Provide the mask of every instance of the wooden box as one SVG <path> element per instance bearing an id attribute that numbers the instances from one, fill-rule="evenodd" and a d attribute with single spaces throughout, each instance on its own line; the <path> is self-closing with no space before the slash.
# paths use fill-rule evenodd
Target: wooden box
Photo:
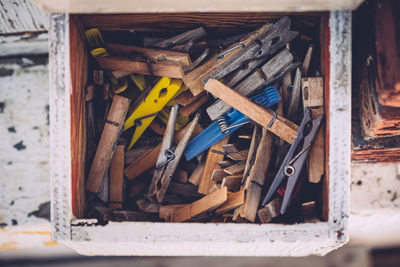
<path id="1" fill-rule="evenodd" d="M 114 15 L 79 15 L 55 14 L 51 15 L 50 40 L 50 78 L 51 90 L 50 94 L 51 162 L 51 212 L 52 230 L 54 239 L 75 249 L 80 253 L 88 255 L 163 255 L 254 256 L 301 256 L 313 254 L 322 255 L 345 244 L 349 238 L 348 220 L 349 214 L 351 110 L 351 25 L 352 17 L 350 11 L 333 11 L 329 13 L 318 13 L 322 27 L 321 42 L 322 73 L 325 80 L 326 148 L 326 175 L 323 190 L 325 222 L 287 225 L 283 224 L 254 224 L 174 223 L 130 222 L 111 222 L 104 226 L 98 225 L 95 220 L 78 219 L 84 206 L 85 141 L 85 110 L 84 89 L 88 76 L 88 54 L 83 43 L 84 29 L 89 26 L 97 26 L 101 28 L 132 28 L 136 30 L 181 30 L 202 24 L 214 29 L 231 30 L 240 27 L 254 28 L 274 16 L 278 19 L 282 14 L 260 12 L 242 13 L 236 11 L 232 13 L 179 13 L 159 14 L 155 13 Z"/>

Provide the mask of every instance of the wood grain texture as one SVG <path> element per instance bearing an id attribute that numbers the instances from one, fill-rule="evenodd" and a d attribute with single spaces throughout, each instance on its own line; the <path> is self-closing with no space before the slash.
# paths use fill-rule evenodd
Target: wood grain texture
<path id="1" fill-rule="evenodd" d="M 211 180 L 217 182 L 222 182 L 223 178 L 229 175 L 229 174 L 222 169 L 214 169 L 211 176 Z"/>
<path id="2" fill-rule="evenodd" d="M 324 105 L 324 95 L 323 78 L 321 77 L 304 77 L 306 78 L 302 78 L 301 84 L 302 92 L 303 106 L 304 108 L 309 107 L 320 107 Z"/>
<path id="3" fill-rule="evenodd" d="M 323 77 L 307 77 L 302 79 L 302 89 L 303 107 L 314 107 L 311 110 L 311 115 L 313 119 L 317 118 L 320 115 L 324 115 L 324 100 Z M 325 167 L 325 151 L 324 124 L 322 123 L 314 140 L 309 155 L 307 169 L 308 167 L 308 178 L 309 182 L 314 183 L 319 183 L 324 173 Z"/>
<path id="4" fill-rule="evenodd" d="M 312 45 L 311 44 L 307 50 L 306 54 L 301 67 L 301 72 L 303 77 L 306 76 L 307 76 L 311 60 L 313 50 L 314 46 Z"/>
<path id="5" fill-rule="evenodd" d="M 71 20 L 69 26 L 69 36 L 71 44 L 69 48 L 70 62 L 70 69 L 71 101 L 70 105 L 71 115 L 71 184 L 73 189 L 72 192 L 72 206 L 73 214 L 79 218 L 83 218 L 85 213 L 85 191 L 86 137 L 87 123 L 85 114 L 86 110 L 85 95 L 85 89 L 88 79 L 88 74 L 87 70 L 88 66 L 88 55 L 86 51 L 84 42 L 81 38 L 79 33 L 81 25 L 75 20 Z"/>
<path id="6" fill-rule="evenodd" d="M 244 190 L 240 190 L 239 192 L 233 193 L 228 194 L 227 201 L 218 208 L 215 212 L 217 214 L 223 214 L 240 206 L 244 203 L 244 196 L 245 198 Z"/>
<path id="7" fill-rule="evenodd" d="M 253 165 L 250 169 L 249 175 L 246 179 L 244 188 L 246 193 L 244 206 L 243 204 L 240 214 L 241 218 L 244 218 L 252 222 L 255 221 L 263 187 L 266 179 L 268 167 L 271 159 L 273 138 L 273 135 L 264 128 L 262 130 L 260 143 L 257 147 L 254 161 Z"/>
<path id="8" fill-rule="evenodd" d="M 243 177 L 243 175 L 241 174 L 236 174 L 238 175 L 233 175 L 224 177 L 221 183 L 221 187 L 227 187 L 228 190 L 232 192 L 235 192 L 239 190 L 241 186 L 241 181 Z"/>
<path id="9" fill-rule="evenodd" d="M 158 42 L 153 45 L 154 46 L 162 48 L 174 47 L 174 46 L 187 43 L 190 41 L 193 42 L 207 35 L 207 33 L 203 27 L 199 27 L 188 31 L 186 31 L 177 35 L 164 40 Z"/>
<path id="10" fill-rule="evenodd" d="M 174 156 L 175 154 L 174 160 L 170 161 L 166 166 L 165 170 L 160 181 L 161 183 L 161 187 L 157 188 L 157 192 L 156 196 L 159 203 L 161 203 L 167 191 L 170 182 L 178 166 L 179 162 L 190 139 L 197 123 L 200 116 L 199 112 L 193 119 L 186 130 L 184 135 L 177 145 L 176 149 L 174 151 Z"/>
<path id="11" fill-rule="evenodd" d="M 150 150 L 146 153 L 144 154 L 135 161 L 130 164 L 124 171 L 125 176 L 130 180 L 132 180 L 136 178 L 143 173 L 148 170 L 155 165 L 159 154 L 161 149 L 161 142 L 160 144 Z"/>
<path id="12" fill-rule="evenodd" d="M 123 196 L 124 180 L 124 155 L 125 145 L 117 145 L 114 152 L 111 162 L 110 167 L 110 173 L 109 196 L 109 202 L 124 202 Z"/>
<path id="13" fill-rule="evenodd" d="M 114 145 L 118 137 L 130 103 L 129 99 L 121 96 L 115 95 L 108 115 L 107 120 L 118 124 L 116 125 L 109 123 L 105 123 L 104 129 L 100 139 L 92 165 L 89 172 L 88 179 L 86 183 L 86 190 L 92 192 L 96 193 L 99 191 L 103 178 L 105 174 L 108 169 L 111 159 Z"/>
<path id="14" fill-rule="evenodd" d="M 245 79 L 234 87 L 233 88 L 236 92 L 244 96 L 246 96 L 252 93 L 262 85 L 266 85 L 272 82 L 280 77 L 289 71 L 288 67 L 291 66 L 293 60 L 293 56 L 289 50 L 284 49 L 263 65 L 259 68 L 258 68 L 253 72 Z M 231 108 L 228 104 L 222 101 L 218 101 L 208 108 L 207 107 L 207 112 L 211 119 L 214 120 L 218 117 L 226 112 Z"/>
<path id="15" fill-rule="evenodd" d="M 147 58 L 153 62 L 169 62 L 179 64 L 183 67 L 187 67 L 191 65 L 191 61 L 190 56 L 186 53 L 184 53 L 167 50 L 148 48 L 141 47 L 137 46 L 124 45 L 111 43 L 105 43 L 105 47 L 109 53 L 115 56 L 128 56 L 132 51 L 136 51 L 141 53 L 147 57 Z"/>
<path id="16" fill-rule="evenodd" d="M 188 204 L 176 204 L 172 205 L 161 205 L 159 209 L 159 218 L 161 218 L 165 220 L 167 222 L 171 220 L 171 217 L 175 211 L 187 205 Z"/>
<path id="17" fill-rule="evenodd" d="M 291 14 L 283 12 L 276 13 L 255 11 L 257 12 L 243 12 L 242 8 L 239 12 L 185 12 L 163 13 L 152 14 L 148 13 L 124 14 L 86 14 L 81 15 L 83 22 L 87 28 L 93 27 L 97 27 L 103 30 L 133 30 L 139 32 L 148 32 L 169 33 L 169 37 L 187 30 L 195 28 L 200 25 L 204 26 L 208 34 L 213 34 L 220 33 L 222 29 L 224 35 L 228 35 L 247 32 L 253 30 L 267 22 L 273 22 L 286 15 Z M 318 21 L 319 13 L 303 13 L 299 15 L 299 20 L 304 18 L 314 21 Z M 181 1 L 178 5 L 182 5 Z"/>
<path id="18" fill-rule="evenodd" d="M 208 95 L 206 94 L 201 94 L 197 99 L 188 105 L 180 109 L 180 114 L 182 114 L 184 116 L 188 117 L 193 114 L 200 109 L 201 106 L 206 103 L 209 99 Z"/>
<path id="19" fill-rule="evenodd" d="M 144 147 L 135 148 L 125 152 L 124 159 L 125 165 L 129 165 L 143 155 L 152 149 L 155 146 L 142 146 Z"/>
<path id="20" fill-rule="evenodd" d="M 100 67 L 105 70 L 120 71 L 128 73 L 135 73 L 139 74 L 150 75 L 148 67 L 146 62 L 134 61 L 124 57 L 114 57 L 110 56 L 108 57 L 97 57 L 96 59 Z M 181 66 L 179 65 L 168 63 L 151 63 L 152 75 L 163 77 L 178 78 L 183 78 L 183 71 Z"/>
<path id="21" fill-rule="evenodd" d="M 321 55 L 321 68 L 324 79 L 324 108 L 326 116 L 325 119 L 325 170 L 327 170 L 326 174 L 322 182 L 321 203 L 321 217 L 323 221 L 328 221 L 330 209 L 329 206 L 330 191 L 329 190 L 330 178 L 331 174 L 329 170 L 329 162 L 330 142 L 329 144 L 330 136 L 330 132 L 329 128 L 330 122 L 330 116 L 329 111 L 331 107 L 330 96 L 331 92 L 330 91 L 331 86 L 330 82 L 331 76 L 331 57 L 329 45 L 331 41 L 334 42 L 331 38 L 331 33 L 329 23 L 330 16 L 324 14 L 321 18 L 320 36 L 321 48 L 322 48 Z"/>
<path id="22" fill-rule="evenodd" d="M 189 89 L 188 91 L 186 91 L 181 94 L 176 98 L 175 99 L 176 103 L 180 104 L 179 105 L 184 107 L 190 104 L 196 100 L 199 96 L 193 96 Z"/>
<path id="23" fill-rule="evenodd" d="M 375 10 L 375 17 L 374 24 L 376 36 L 376 54 L 378 77 L 376 80 L 376 88 L 379 101 L 382 106 L 396 107 L 400 108 L 400 51 L 400 30 L 398 26 L 398 23 L 400 19 L 400 6 L 398 1 L 386 0 L 380 0 L 375 2 L 371 5 L 376 5 Z"/>
<path id="24" fill-rule="evenodd" d="M 228 194 L 226 186 L 204 197 L 203 198 L 175 211 L 172 217 L 172 222 L 183 222 L 189 220 L 194 217 L 216 209 L 217 208 L 227 201 Z"/>
<path id="25" fill-rule="evenodd" d="M 332 209 L 329 215 L 329 223 L 324 222 L 311 225 L 298 224 L 290 226 L 281 224 L 267 225 L 245 224 L 226 224 L 222 226 L 217 224 L 171 224 L 137 223 L 109 224 L 105 226 L 95 226 L 91 220 L 78 221 L 71 220 L 70 213 L 70 197 L 69 176 L 65 172 L 70 168 L 68 157 L 70 151 L 68 137 L 70 133 L 68 128 L 69 122 L 69 109 L 61 104 L 67 97 L 69 105 L 70 86 L 63 84 L 65 71 L 56 67 L 51 68 L 55 86 L 55 90 L 51 90 L 51 106 L 54 110 L 52 125 L 52 145 L 61 149 L 63 153 L 55 152 L 56 158 L 52 158 L 52 199 L 60 205 L 54 205 L 53 222 L 53 232 L 58 240 L 67 239 L 73 241 L 67 244 L 82 253 L 88 254 L 151 255 L 216 255 L 276 256 L 291 255 L 301 256 L 312 254 L 324 255 L 347 242 L 348 238 L 348 185 L 350 173 L 345 159 L 349 149 L 348 134 L 342 134 L 350 132 L 346 120 L 350 113 L 349 77 L 351 49 L 351 12 L 330 12 L 331 27 L 328 33 L 332 34 L 332 43 L 326 46 L 332 51 L 331 68 L 333 78 L 331 90 L 331 108 L 329 112 L 334 123 L 328 126 L 345 125 L 345 129 L 326 128 L 331 129 L 331 137 L 329 143 L 336 151 L 330 155 L 336 159 L 330 161 L 329 168 L 336 183 L 330 183 Z M 51 63 L 59 63 L 66 54 L 58 44 L 53 42 L 52 51 L 63 52 L 53 54 L 57 58 L 52 58 Z M 168 233 L 168 240 L 161 240 L 159 235 L 154 235 L 155 231 Z M 176 244 L 181 244 L 190 242 L 191 246 L 181 246 L 180 250 L 176 251 Z M 53 40 L 57 37 L 63 38 L 61 32 L 59 36 L 52 32 Z M 120 240 L 112 246 L 108 244 L 114 240 Z M 244 237 L 253 242 L 242 242 Z M 295 242 L 286 242 L 288 236 Z M 63 25 L 56 24 L 59 30 Z M 58 14 L 54 18 L 65 16 Z M 93 225 L 88 228 L 87 224 Z"/>
<path id="26" fill-rule="evenodd" d="M 224 168 L 224 172 L 231 175 L 235 175 L 239 174 L 243 172 L 245 168 L 246 162 L 247 161 L 243 160 L 241 161 L 236 163 L 231 166 Z"/>
<path id="27" fill-rule="evenodd" d="M 190 72 L 185 74 L 183 78 L 185 85 L 189 87 L 191 91 L 195 96 L 199 94 L 204 91 L 204 84 L 202 80 L 221 65 L 228 61 L 234 56 L 239 53 L 240 49 L 235 49 L 230 52 L 224 55 L 222 59 L 217 60 L 218 55 L 217 54 L 212 57 L 202 64 L 202 65 Z M 240 44 L 245 46 L 251 43 L 259 36 L 263 33 L 266 32 L 269 27 L 271 27 L 271 24 L 265 24 L 250 34 L 239 41 L 233 44 L 228 48 L 224 50 L 227 51 L 231 48 L 236 46 Z"/>
<path id="28" fill-rule="evenodd" d="M 227 157 L 235 161 L 238 161 L 247 159 L 247 158 L 249 151 L 250 150 L 244 150 L 240 151 L 231 153 L 228 154 Z"/>
<path id="29" fill-rule="evenodd" d="M 277 119 L 270 128 L 268 127 L 273 117 L 271 113 L 262 107 L 253 103 L 252 101 L 236 92 L 215 79 L 209 79 L 204 88 L 215 96 L 219 98 L 248 117 L 278 136 L 287 142 L 292 143 L 297 133 L 298 126 L 294 127 L 294 125 L 291 121 L 289 125 L 287 120 L 279 116 L 278 115 Z"/>
<path id="30" fill-rule="evenodd" d="M 270 221 L 278 216 L 279 216 L 282 202 L 282 200 L 278 197 L 269 202 L 267 205 L 262 208 L 258 210 L 257 214 L 259 219 L 262 224 L 269 223 Z"/>
<path id="31" fill-rule="evenodd" d="M 161 143 L 155 147 L 148 151 L 150 152 L 144 154 L 138 159 L 130 164 L 124 171 L 125 175 L 128 179 L 134 179 L 155 165 L 159 154 L 161 149 Z M 190 124 L 189 123 L 186 127 L 175 133 L 174 140 L 175 143 L 178 143 L 183 137 L 188 128 L 189 128 Z M 191 136 L 193 137 L 204 129 L 197 123 Z"/>
<path id="32" fill-rule="evenodd" d="M 201 162 L 192 173 L 188 180 L 188 182 L 192 184 L 198 186 L 200 182 L 204 171 L 205 163 L 206 162 Z"/>
<path id="33" fill-rule="evenodd" d="M 217 153 L 212 152 L 212 150 L 216 150 L 223 151 L 222 146 L 223 144 L 227 144 L 229 140 L 229 135 L 212 146 L 210 148 L 208 152 L 202 177 L 200 183 L 199 182 L 198 192 L 202 194 L 208 194 L 208 192 L 212 185 L 216 183 L 217 182 L 212 181 L 211 178 L 213 170 L 219 168 L 218 162 L 224 159 L 224 155 Z"/>

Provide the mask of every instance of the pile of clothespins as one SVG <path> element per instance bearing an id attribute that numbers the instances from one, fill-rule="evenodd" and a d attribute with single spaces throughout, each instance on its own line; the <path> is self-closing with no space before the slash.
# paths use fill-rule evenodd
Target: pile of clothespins
<path id="1" fill-rule="evenodd" d="M 317 220 L 321 180 L 324 176 L 324 163 L 323 82 L 316 49 L 318 40 L 291 30 L 291 21 L 287 16 L 273 23 L 267 23 L 250 33 L 235 35 L 219 40 L 210 40 L 205 29 L 201 27 L 167 38 L 142 37 L 139 45 L 117 43 L 97 29 L 89 29 L 85 32 L 87 44 L 93 60 L 92 83 L 86 87 L 87 141 L 87 174 L 86 187 L 87 217 L 96 218 L 103 223 L 110 221 L 231 222 L 259 222 L 282 221 L 289 222 Z M 318 25 L 310 23 L 317 33 Z M 313 77 L 309 77 L 312 65 Z"/>

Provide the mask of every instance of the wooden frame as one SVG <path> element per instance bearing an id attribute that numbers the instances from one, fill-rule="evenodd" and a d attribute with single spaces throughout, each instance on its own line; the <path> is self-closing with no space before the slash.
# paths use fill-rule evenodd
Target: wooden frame
<path id="1" fill-rule="evenodd" d="M 268 10 L 272 12 L 279 12 L 283 11 L 296 12 L 334 10 L 349 10 L 357 8 L 364 0 L 310 0 L 306 1 L 302 0 L 282 0 L 278 1 L 270 0 L 255 0 L 244 3 L 240 0 L 225 0 L 215 1 L 211 0 L 193 1 L 172 0 L 168 1 L 157 0 L 153 1 L 139 0 L 133 2 L 129 0 L 116 0 L 111 3 L 107 1 L 87 0 L 83 1 L 79 0 L 31 0 L 39 7 L 48 12 L 88 13 L 132 13 L 145 12 L 150 13 L 157 12 L 189 12 L 193 11 L 200 12 L 213 12 L 217 11 L 234 12 L 253 11 Z"/>
<path id="2" fill-rule="evenodd" d="M 301 256 L 313 254 L 323 255 L 347 242 L 349 237 L 348 224 L 349 207 L 350 155 L 351 69 L 351 12 L 334 11 L 330 13 L 329 19 L 325 20 L 329 43 L 323 45 L 326 50 L 328 62 L 323 70 L 328 77 L 325 88 L 327 97 L 326 107 L 327 121 L 327 150 L 327 174 L 333 179 L 326 179 L 326 187 L 329 194 L 329 208 L 327 222 L 297 224 L 293 225 L 273 224 L 258 225 L 254 224 L 239 224 L 191 223 L 111 222 L 105 226 L 98 226 L 95 220 L 76 219 L 79 214 L 77 207 L 77 197 L 83 177 L 76 174 L 82 172 L 81 165 L 72 164 L 72 159 L 83 153 L 82 147 L 76 146 L 72 135 L 73 131 L 82 137 L 85 132 L 85 127 L 79 124 L 74 109 L 72 94 L 83 95 L 83 89 L 70 82 L 72 77 L 71 64 L 73 59 L 70 54 L 71 42 L 71 33 L 70 28 L 73 17 L 63 14 L 55 14 L 51 16 L 50 43 L 50 80 L 51 84 L 50 101 L 51 178 L 52 182 L 51 197 L 52 212 L 51 213 L 53 238 L 75 249 L 80 253 L 90 255 L 167 255 L 274 256 Z"/>

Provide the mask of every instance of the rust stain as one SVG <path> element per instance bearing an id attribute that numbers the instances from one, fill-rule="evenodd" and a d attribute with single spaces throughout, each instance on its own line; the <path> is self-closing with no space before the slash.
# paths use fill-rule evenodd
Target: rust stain
<path id="1" fill-rule="evenodd" d="M 58 245 L 58 243 L 52 240 L 48 240 L 50 241 L 45 241 L 44 240 L 43 245 L 47 246 L 51 246 Z"/>
<path id="2" fill-rule="evenodd" d="M 13 250 L 17 249 L 17 243 L 14 241 L 9 241 L 11 242 L 6 242 L 0 245 L 0 250 Z"/>
<path id="3" fill-rule="evenodd" d="M 15 234 L 20 234 L 35 235 L 35 234 L 40 235 L 51 235 L 51 232 L 47 231 L 23 231 L 19 232 L 15 232 Z"/>

